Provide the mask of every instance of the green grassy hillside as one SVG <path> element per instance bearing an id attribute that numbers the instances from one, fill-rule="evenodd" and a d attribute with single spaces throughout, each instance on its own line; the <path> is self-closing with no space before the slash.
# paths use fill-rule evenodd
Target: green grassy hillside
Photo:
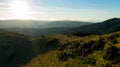
<path id="1" fill-rule="evenodd" d="M 30 37 L 20 34 L 10 32 L 2 30 L 0 30 L 0 67 L 119 67 L 120 65 L 120 32 L 117 32 L 109 34 L 100 34 L 78 33 L 74 33 L 70 35 L 57 34 L 53 35 L 48 35 L 37 37 Z"/>
<path id="2" fill-rule="evenodd" d="M 106 34 L 100 35 L 96 35 L 82 36 L 78 36 L 80 37 L 73 35 L 64 35 L 60 34 L 44 36 L 39 37 L 29 38 L 29 40 L 33 45 L 34 43 L 34 48 L 37 55 L 32 58 L 27 64 L 21 66 L 24 67 L 119 67 L 120 65 L 120 32 L 115 32 L 117 33 Z"/>

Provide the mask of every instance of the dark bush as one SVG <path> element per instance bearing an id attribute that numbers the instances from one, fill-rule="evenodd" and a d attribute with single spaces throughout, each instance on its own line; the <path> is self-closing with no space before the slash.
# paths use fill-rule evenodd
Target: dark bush
<path id="1" fill-rule="evenodd" d="M 120 36 L 120 34 L 114 33 L 116 34 L 112 34 L 110 37 L 110 39 L 114 39 Z"/>
<path id="2" fill-rule="evenodd" d="M 111 46 L 109 47 L 104 50 L 103 59 L 108 60 L 113 60 L 115 57 L 116 59 L 116 57 L 118 54 L 118 48 L 114 47 L 115 46 Z"/>
<path id="3" fill-rule="evenodd" d="M 65 44 L 63 45 L 59 45 L 58 50 L 61 51 L 62 51 L 68 48 L 69 44 Z"/>
<path id="4" fill-rule="evenodd" d="M 58 59 L 62 61 L 67 61 L 68 59 L 68 54 L 65 52 L 61 52 L 56 55 L 58 55 Z"/>
<path id="5" fill-rule="evenodd" d="M 120 43 L 116 40 L 118 39 L 115 39 L 111 41 L 113 42 L 111 43 L 115 44 Z"/>
<path id="6" fill-rule="evenodd" d="M 100 40 L 96 41 L 94 45 L 92 45 L 92 50 L 94 51 L 95 50 L 99 50 L 100 48 L 100 50 L 104 48 L 105 43 L 106 43 L 104 39 L 98 39 Z"/>
<path id="7" fill-rule="evenodd" d="M 86 64 L 92 64 L 92 65 L 96 64 L 96 59 L 92 58 L 87 58 L 83 59 L 83 62 L 81 63 Z"/>
<path id="8" fill-rule="evenodd" d="M 101 65 L 103 66 L 100 67 L 111 67 L 112 65 L 112 63 L 108 62 Z"/>
<path id="9" fill-rule="evenodd" d="M 93 40 L 86 42 L 81 45 L 81 48 L 91 48 L 91 46 L 96 42 Z"/>
<path id="10" fill-rule="evenodd" d="M 51 49 L 57 49 L 59 45 L 59 40 L 57 39 L 53 39 L 48 41 L 47 41 L 45 45 L 46 48 Z"/>

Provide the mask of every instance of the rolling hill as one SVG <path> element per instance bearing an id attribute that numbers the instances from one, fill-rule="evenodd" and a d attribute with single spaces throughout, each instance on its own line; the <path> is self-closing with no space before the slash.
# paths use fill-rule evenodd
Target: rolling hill
<path id="1" fill-rule="evenodd" d="M 47 35 L 36 37 L 29 37 L 21 34 L 0 30 L 0 66 L 3 67 L 49 67 L 83 67 L 87 66 L 94 67 L 92 66 L 99 67 L 116 67 L 120 65 L 120 32 L 116 32 L 108 34 L 100 34 L 102 35 L 94 34 L 85 34 L 84 36 L 66 35 L 61 34 Z M 85 33 L 81 34 L 83 35 Z"/>
<path id="2" fill-rule="evenodd" d="M 48 28 L 61 27 L 79 27 L 85 25 L 92 24 L 92 22 L 88 22 L 78 21 L 47 21 L 33 20 L 0 20 L 0 28 L 36 28 L 43 29 Z"/>
<path id="3" fill-rule="evenodd" d="M 94 24 L 90 22 L 75 21 L 29 21 L 15 20 L 17 21 L 13 20 L 7 21 L 8 20 L 4 21 L 0 23 L 1 27 L 4 26 L 4 28 L 3 29 L 13 32 L 19 33 L 31 36 L 37 36 L 50 34 L 54 34 L 63 33 L 67 31 L 72 28 L 77 27 L 79 27 L 85 25 Z"/>
<path id="4" fill-rule="evenodd" d="M 78 24 L 75 24 L 76 25 L 74 26 L 68 27 L 69 26 L 68 21 L 64 22 L 58 21 L 60 22 L 54 22 L 49 24 L 48 27 L 49 25 L 52 27 L 48 28 L 41 29 L 39 28 L 9 28 L 6 30 L 19 33 L 31 36 L 38 36 L 42 35 L 55 34 L 62 34 L 77 33 L 77 32 L 84 33 L 91 33 L 94 34 L 92 33 L 96 34 L 95 33 L 99 34 L 97 33 L 101 34 L 106 33 L 110 33 L 120 31 L 120 19 L 118 18 L 111 18 L 113 19 L 109 19 L 102 22 L 89 24 L 81 26 L 76 27 L 78 26 L 76 26 Z M 74 24 L 74 22 L 69 23 L 72 25 L 74 25 Z M 61 27 L 62 24 L 63 27 Z M 53 23 L 53 27 L 52 25 Z M 57 24 L 58 23 L 60 24 Z"/>
<path id="5" fill-rule="evenodd" d="M 22 67 L 119 67 L 120 63 L 120 32 L 115 32 L 115 33 L 100 35 L 93 35 L 81 37 L 71 36 L 59 34 L 53 35 L 48 35 L 40 37 L 36 37 L 30 38 L 30 41 L 34 42 L 36 45 L 36 43 L 39 44 L 39 52 L 41 49 L 40 45 L 44 46 L 41 48 L 44 50 L 48 50 L 45 53 L 39 54 L 31 59 L 26 65 L 22 65 Z M 38 41 L 42 41 L 42 43 L 40 42 Z"/>

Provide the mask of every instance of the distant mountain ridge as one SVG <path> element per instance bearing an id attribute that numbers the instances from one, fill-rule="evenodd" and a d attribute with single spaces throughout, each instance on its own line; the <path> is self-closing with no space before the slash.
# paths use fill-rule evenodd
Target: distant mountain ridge
<path id="1" fill-rule="evenodd" d="M 11 28 L 6 30 L 10 31 L 20 33 L 27 35 L 33 36 L 37 36 L 51 34 L 68 34 L 81 32 L 84 33 L 100 33 L 101 34 L 106 33 L 110 33 L 120 31 L 120 18 L 111 18 L 113 19 L 109 19 L 102 22 L 89 24 L 84 25 L 80 26 L 76 27 L 78 26 L 73 27 L 75 26 L 69 27 L 68 26 L 70 25 L 67 25 L 67 21 L 66 20 L 66 27 L 60 27 L 59 24 L 56 25 L 56 27 L 53 27 L 51 24 L 50 26 L 52 27 L 48 28 L 43 28 L 45 29 L 37 28 Z M 64 22 L 59 22 L 61 21 L 57 22 L 52 23 L 54 24 L 55 23 L 60 23 L 64 24 Z M 73 23 L 72 21 L 71 23 Z M 48 25 L 49 27 L 49 24 Z"/>
<path id="2" fill-rule="evenodd" d="M 78 27 L 86 25 L 93 24 L 92 22 L 88 22 L 78 21 L 38 21 L 32 20 L 34 21 L 30 20 L 2 20 L 4 21 L 0 21 L 0 27 L 6 30 L 19 33 L 32 36 L 35 35 L 36 36 L 49 34 L 62 33 L 66 32 L 70 29 L 76 27 Z"/>
<path id="3" fill-rule="evenodd" d="M 78 21 L 46 21 L 32 20 L 0 20 L 0 28 L 16 28 L 14 27 L 23 28 L 38 28 L 42 29 L 47 28 L 62 27 L 79 27 L 85 25 L 92 24 L 92 22 L 88 22 Z"/>

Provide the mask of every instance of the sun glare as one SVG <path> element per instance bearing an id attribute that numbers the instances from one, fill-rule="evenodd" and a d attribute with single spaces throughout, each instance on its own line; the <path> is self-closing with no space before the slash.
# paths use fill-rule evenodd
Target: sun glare
<path id="1" fill-rule="evenodd" d="M 12 2 L 10 8 L 12 14 L 15 19 L 27 19 L 29 16 L 29 6 L 25 1 L 21 0 L 17 1 L 19 0 Z"/>

